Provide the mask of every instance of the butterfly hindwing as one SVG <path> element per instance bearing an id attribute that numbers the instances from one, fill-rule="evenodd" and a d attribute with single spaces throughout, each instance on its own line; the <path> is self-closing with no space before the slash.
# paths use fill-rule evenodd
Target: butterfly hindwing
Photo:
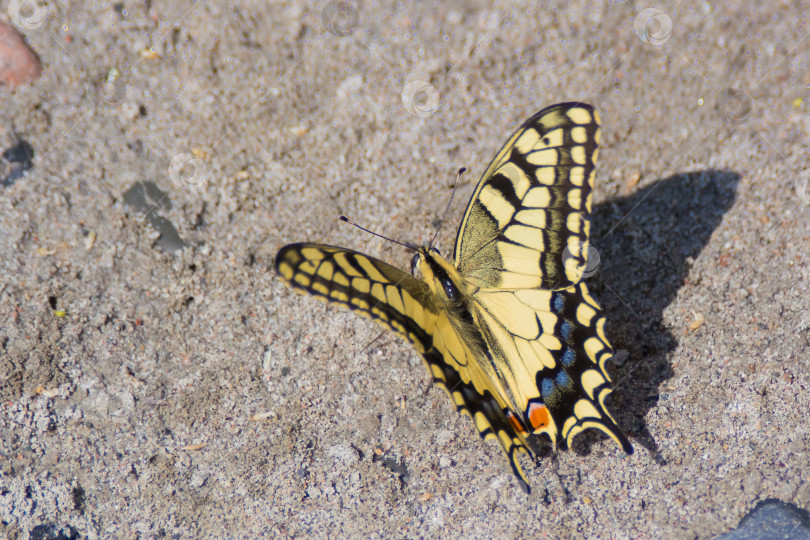
<path id="1" fill-rule="evenodd" d="M 465 383 L 462 379 L 460 373 L 444 360 L 443 356 L 437 349 L 432 349 L 423 355 L 435 383 L 446 390 L 459 413 L 469 416 L 484 440 L 497 440 L 508 459 L 511 467 L 522 489 L 526 492 L 530 491 L 526 478 L 518 461 L 518 454 L 523 453 L 531 454 L 527 446 L 525 436 L 508 418 L 509 410 L 487 389 L 482 391 L 469 382 Z"/>
<path id="2" fill-rule="evenodd" d="M 455 250 L 456 264 L 460 272 L 478 286 L 493 288 L 539 288 L 550 290 L 565 288 L 579 281 L 586 267 L 594 170 L 598 152 L 599 122 L 597 113 L 591 106 L 580 103 L 565 103 L 549 107 L 535 114 L 513 134 L 488 167 L 478 185 L 460 226 Z"/>
<path id="3" fill-rule="evenodd" d="M 631 453 L 632 448 L 605 408 L 605 398 L 611 392 L 610 381 L 604 366 L 613 353 L 604 331 L 605 317 L 595 301 L 589 294 L 584 282 L 565 289 L 553 291 L 539 290 L 480 290 L 472 296 L 481 327 L 488 328 L 485 337 L 502 384 L 511 400 L 511 407 L 531 433 L 547 433 L 551 440 L 565 446 L 583 429 L 594 427 L 603 431 Z"/>

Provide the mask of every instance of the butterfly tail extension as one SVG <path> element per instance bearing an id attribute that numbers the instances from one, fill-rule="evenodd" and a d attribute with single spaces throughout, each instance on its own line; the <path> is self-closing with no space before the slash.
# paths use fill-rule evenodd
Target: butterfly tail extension
<path id="1" fill-rule="evenodd" d="M 605 400 L 613 390 L 606 368 L 607 361 L 613 356 L 613 350 L 605 334 L 605 317 L 595 300 L 590 295 L 584 282 L 564 291 L 554 292 L 552 303 L 553 309 L 558 317 L 559 332 L 562 338 L 564 352 L 560 357 L 560 364 L 555 371 L 555 380 L 563 380 L 568 383 L 557 387 L 564 402 L 572 403 L 557 413 L 561 415 L 559 425 L 562 438 L 569 446 L 576 435 L 587 429 L 594 428 L 599 429 L 620 445 L 626 453 L 633 454 L 632 446 L 608 411 Z M 538 380 L 539 387 L 548 386 L 548 380 Z"/>
<path id="2" fill-rule="evenodd" d="M 604 417 L 598 420 L 585 421 L 573 429 L 585 429 L 593 427 L 599 429 L 605 433 L 618 444 L 619 444 L 628 455 L 632 455 L 634 451 L 633 447 L 630 442 L 612 418 L 608 417 Z M 573 437 L 574 433 L 569 436 Z"/>
<path id="3" fill-rule="evenodd" d="M 509 462 L 513 472 L 520 486 L 525 493 L 529 494 L 531 490 L 524 473 L 518 461 L 518 454 L 525 453 L 532 456 L 523 433 L 519 432 L 508 419 L 504 410 L 488 391 L 480 392 L 470 383 L 465 383 L 457 370 L 445 362 L 441 354 L 436 349 L 429 349 L 423 356 L 433 378 L 433 382 L 444 389 L 448 394 L 459 412 L 470 417 L 483 440 L 496 439 L 499 443 Z"/>
<path id="4" fill-rule="evenodd" d="M 592 401 L 582 396 L 574 406 L 573 414 L 566 419 L 562 429 L 562 441 L 564 445 L 570 447 L 574 437 L 584 430 L 594 428 L 600 430 L 613 440 L 629 455 L 633 454 L 633 448 L 630 442 L 619 427 L 604 405 L 604 398 L 613 391 L 607 382 L 595 390 L 598 395 L 597 401 Z"/>

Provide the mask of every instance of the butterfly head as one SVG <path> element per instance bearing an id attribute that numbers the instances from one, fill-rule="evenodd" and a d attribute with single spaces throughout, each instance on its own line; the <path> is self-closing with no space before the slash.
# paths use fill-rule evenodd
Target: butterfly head
<path id="1" fill-rule="evenodd" d="M 428 277 L 422 270 L 421 266 L 424 262 L 426 256 L 436 257 L 435 256 L 441 257 L 441 253 L 437 248 L 429 247 L 424 247 L 420 248 L 417 248 L 411 262 L 411 274 L 416 277 L 418 269 L 421 272 L 423 276 Z"/>
<path id="2" fill-rule="evenodd" d="M 434 294 L 450 303 L 459 303 L 466 294 L 461 276 L 453 265 L 442 257 L 438 249 L 432 247 L 428 248 L 423 247 L 417 252 L 412 261 L 412 268 L 413 274 L 418 269 Z"/>

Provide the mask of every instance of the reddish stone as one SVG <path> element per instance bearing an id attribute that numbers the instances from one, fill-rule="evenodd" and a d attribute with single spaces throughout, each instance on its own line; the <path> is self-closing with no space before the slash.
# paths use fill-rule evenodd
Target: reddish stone
<path id="1" fill-rule="evenodd" d="M 15 27 L 7 23 L 0 21 L 0 83 L 6 84 L 12 90 L 22 84 L 33 81 L 40 77 L 42 72 L 42 67 L 38 58 Z"/>

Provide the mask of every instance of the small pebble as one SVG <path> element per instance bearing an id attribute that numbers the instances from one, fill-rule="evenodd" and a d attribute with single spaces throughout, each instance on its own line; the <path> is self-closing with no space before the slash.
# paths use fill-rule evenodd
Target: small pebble
<path id="1" fill-rule="evenodd" d="M 0 82 L 6 85 L 12 90 L 23 84 L 38 79 L 42 73 L 42 66 L 33 50 L 25 42 L 23 37 L 15 27 L 7 23 L 0 21 Z"/>

